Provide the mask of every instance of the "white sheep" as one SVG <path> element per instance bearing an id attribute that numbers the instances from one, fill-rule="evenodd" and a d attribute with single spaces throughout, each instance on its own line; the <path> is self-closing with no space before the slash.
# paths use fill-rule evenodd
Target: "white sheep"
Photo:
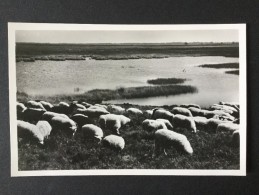
<path id="1" fill-rule="evenodd" d="M 107 129 L 111 130 L 114 134 L 118 135 L 120 134 L 119 130 L 121 127 L 121 126 L 125 125 L 131 121 L 129 118 L 123 115 L 109 114 L 105 115 L 101 115 L 99 119 L 99 123 L 102 129 Z"/>
<path id="2" fill-rule="evenodd" d="M 69 117 L 67 115 L 53 112 L 48 111 L 44 113 L 43 112 L 42 119 L 42 120 L 46 120 L 46 121 L 50 122 L 53 117 L 58 116 L 69 119 Z"/>
<path id="3" fill-rule="evenodd" d="M 201 109 L 201 107 L 199 105 L 195 104 L 183 104 L 179 106 L 185 108 L 190 108 L 191 107 Z"/>
<path id="4" fill-rule="evenodd" d="M 84 137 L 84 138 L 93 139 L 98 139 L 96 140 L 101 141 L 103 137 L 103 133 L 102 129 L 95 125 L 91 124 L 87 124 L 83 126 L 82 127 L 82 133 Z"/>
<path id="5" fill-rule="evenodd" d="M 164 122 L 156 120 L 148 119 L 147 119 L 142 122 L 142 126 L 143 130 L 150 132 L 154 132 L 159 129 L 167 129 L 167 127 Z"/>
<path id="6" fill-rule="evenodd" d="M 153 114 L 153 110 L 145 110 L 143 113 L 145 117 L 149 118 L 150 119 L 151 118 Z"/>
<path id="7" fill-rule="evenodd" d="M 81 104 L 87 108 L 88 108 L 93 105 L 86 102 L 81 102 Z"/>
<path id="8" fill-rule="evenodd" d="M 100 116 L 101 115 L 109 114 L 109 113 L 105 108 L 99 107 L 95 106 L 97 107 L 90 106 L 92 107 L 90 107 L 86 109 L 77 109 L 77 113 L 86 115 L 87 116 L 92 118 L 96 118 Z"/>
<path id="9" fill-rule="evenodd" d="M 179 114 L 191 117 L 193 116 L 191 112 L 189 112 L 191 111 L 186 108 L 178 107 L 174 107 L 171 112 L 174 114 Z"/>
<path id="10" fill-rule="evenodd" d="M 119 136 L 115 135 L 109 135 L 105 137 L 104 136 L 103 142 L 102 140 L 103 145 L 117 151 L 119 151 L 123 150 L 125 146 L 125 142 L 123 138 Z"/>
<path id="11" fill-rule="evenodd" d="M 53 130 L 55 127 L 55 129 L 59 129 L 60 130 L 69 136 L 74 136 L 75 133 L 77 129 L 77 127 L 76 123 L 72 120 L 68 118 L 69 119 L 60 116 L 56 116 L 51 119 L 51 125 L 53 126 Z"/>
<path id="12" fill-rule="evenodd" d="M 50 135 L 52 128 L 50 124 L 46 121 L 38 121 L 38 123 L 36 125 L 43 136 L 44 138 L 48 138 L 49 134 Z"/>
<path id="13" fill-rule="evenodd" d="M 27 140 L 36 141 L 37 143 L 44 144 L 44 137 L 41 133 L 36 125 L 23 121 L 19 120 L 17 122 L 17 129 L 18 137 Z"/>
<path id="14" fill-rule="evenodd" d="M 173 114 L 169 111 L 159 108 L 158 109 L 154 109 L 153 112 L 153 114 L 151 118 L 154 119 L 166 119 L 170 122 L 172 123 L 174 115 L 175 114 Z"/>
<path id="15" fill-rule="evenodd" d="M 38 102 L 31 100 L 32 101 L 28 101 L 26 104 L 27 107 L 30 108 L 41 109 L 45 110 L 44 106 L 39 102 Z"/>
<path id="16" fill-rule="evenodd" d="M 106 105 L 98 104 L 94 104 L 94 106 L 101 107 L 107 110 L 108 107 Z"/>
<path id="17" fill-rule="evenodd" d="M 143 113 L 140 109 L 134 108 L 129 108 L 125 111 L 129 114 L 134 115 L 143 115 Z"/>
<path id="18" fill-rule="evenodd" d="M 122 106 L 113 105 L 109 105 L 108 108 L 108 109 L 111 113 L 118 114 L 123 114 L 125 112 L 125 108 L 120 107 Z"/>
<path id="19" fill-rule="evenodd" d="M 31 108 L 27 108 L 27 110 L 26 108 L 22 114 L 22 119 L 25 121 L 33 122 L 34 121 L 39 121 L 42 117 L 42 115 L 47 111 L 44 109 L 45 110 L 41 109 Z"/>
<path id="20" fill-rule="evenodd" d="M 166 125 L 167 129 L 173 129 L 173 127 L 169 120 L 165 119 L 156 119 L 156 121 L 160 121 L 164 123 Z"/>
<path id="21" fill-rule="evenodd" d="M 196 133 L 196 126 L 193 118 L 192 117 L 188 117 L 183 115 L 177 114 L 178 115 L 174 115 L 173 122 L 173 124 L 172 122 L 174 128 L 185 128 L 192 131 L 192 132 Z"/>
<path id="22" fill-rule="evenodd" d="M 86 116 L 82 114 L 76 114 L 72 116 L 71 119 L 77 123 L 79 127 L 81 127 L 86 124 L 92 123 L 92 121 Z"/>
<path id="23" fill-rule="evenodd" d="M 66 108 L 70 107 L 68 103 L 64 102 L 60 102 L 58 105 L 61 107 L 66 107 Z"/>
<path id="24" fill-rule="evenodd" d="M 234 131 L 239 130 L 239 124 L 231 123 L 232 122 L 228 122 L 226 123 L 222 123 L 217 126 L 217 130 L 215 131 L 220 132 L 229 132 L 233 133 Z"/>
<path id="25" fill-rule="evenodd" d="M 53 106 L 51 103 L 44 101 L 40 101 L 40 102 L 47 111 L 48 111 L 52 110 Z"/>
<path id="26" fill-rule="evenodd" d="M 22 103 L 17 102 L 16 104 L 17 112 L 18 113 L 22 113 L 26 108 L 26 106 Z"/>
<path id="27" fill-rule="evenodd" d="M 172 146 L 177 150 L 180 152 L 181 152 L 192 155 L 193 154 L 193 150 L 190 143 L 185 135 L 180 134 L 170 130 L 164 129 L 160 129 L 155 132 L 155 153 L 158 154 L 162 148 L 166 156 L 167 155 L 166 150 L 167 149 Z"/>
<path id="28" fill-rule="evenodd" d="M 207 120 L 206 131 L 211 133 L 215 133 L 217 132 L 217 128 L 219 124 L 223 123 L 227 123 L 226 121 L 218 120 L 220 119 L 211 118 Z"/>
<path id="29" fill-rule="evenodd" d="M 231 142 L 234 147 L 239 147 L 240 143 L 240 135 L 239 130 L 235 130 L 237 131 L 234 131 L 231 137 Z"/>
<path id="30" fill-rule="evenodd" d="M 208 119 L 206 117 L 197 116 L 193 117 L 193 118 L 195 122 L 196 128 L 199 130 L 205 130 L 207 126 L 207 123 Z"/>

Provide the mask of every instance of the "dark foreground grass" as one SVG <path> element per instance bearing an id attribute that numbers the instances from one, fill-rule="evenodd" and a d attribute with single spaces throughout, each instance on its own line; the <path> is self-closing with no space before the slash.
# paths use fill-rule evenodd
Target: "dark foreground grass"
<path id="1" fill-rule="evenodd" d="M 157 78 L 159 79 L 148 80 L 147 83 L 157 85 L 162 85 L 175 84 L 179 84 L 183 83 L 188 79 L 176 78 Z"/>
<path id="2" fill-rule="evenodd" d="M 154 136 L 142 130 L 141 123 L 146 118 L 142 117 L 132 117 L 132 122 L 121 129 L 121 135 L 125 140 L 125 148 L 119 153 L 103 147 L 101 144 L 94 143 L 83 139 L 81 133 L 77 132 L 73 138 L 68 138 L 61 134 L 51 135 L 43 147 L 31 143 L 27 143 L 22 140 L 18 141 L 18 151 L 19 161 L 18 159 L 19 170 L 60 170 L 83 169 L 239 169 L 239 149 L 231 146 L 230 141 L 230 135 L 225 133 L 210 134 L 203 131 L 194 134 L 184 129 L 177 130 L 188 137 L 195 153 L 191 156 L 178 153 L 175 149 L 169 149 L 167 157 L 163 154 L 156 156 L 154 154 Z M 148 107 L 134 106 L 143 110 L 154 108 Z M 133 105 L 124 105 L 126 108 Z M 105 135 L 110 134 L 106 130 Z"/>
<path id="3" fill-rule="evenodd" d="M 149 86 L 139 87 L 119 88 L 114 90 L 104 89 L 97 89 L 89 91 L 83 94 L 77 95 L 60 95 L 45 97 L 47 96 L 30 96 L 22 92 L 18 92 L 17 95 L 17 100 L 20 102 L 25 102 L 31 99 L 44 99 L 50 102 L 57 103 L 61 101 L 84 100 L 90 103 L 99 103 L 103 101 L 119 99 L 143 98 L 150 97 L 176 95 L 190 93 L 195 93 L 198 91 L 196 87 L 191 86 L 187 85 L 162 85 L 160 86 Z"/>
<path id="4" fill-rule="evenodd" d="M 225 73 L 230 74 L 239 75 L 239 70 L 234 70 L 230 71 L 225 71 Z"/>
<path id="5" fill-rule="evenodd" d="M 221 64 L 208 64 L 200 65 L 197 67 L 210 68 L 214 68 L 218 69 L 225 68 L 237 68 L 238 70 L 239 66 L 239 63 L 225 63 Z"/>

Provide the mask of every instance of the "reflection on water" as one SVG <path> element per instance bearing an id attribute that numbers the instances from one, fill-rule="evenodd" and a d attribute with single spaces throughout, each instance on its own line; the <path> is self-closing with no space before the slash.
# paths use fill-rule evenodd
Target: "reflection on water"
<path id="1" fill-rule="evenodd" d="M 166 78 L 185 78 L 190 79 L 185 84 L 196 86 L 199 92 L 195 94 L 188 94 L 175 96 L 161 97 L 156 97 L 140 99 L 108 101 L 114 103 L 122 103 L 126 102 L 145 105 L 162 105 L 188 103 L 196 103 L 204 106 L 222 101 L 239 101 L 238 93 L 239 91 L 239 76 L 224 73 L 226 69 L 199 68 L 198 65 L 205 64 L 210 64 L 238 62 L 238 58 L 214 57 L 174 57 L 162 59 L 147 59 L 113 60 L 107 60 L 101 61 L 88 59 L 84 61 L 49 61 L 21 62 L 17 63 L 17 90 L 33 95 L 79 94 L 92 89 L 114 89 L 121 87 L 148 86 L 147 79 Z"/>

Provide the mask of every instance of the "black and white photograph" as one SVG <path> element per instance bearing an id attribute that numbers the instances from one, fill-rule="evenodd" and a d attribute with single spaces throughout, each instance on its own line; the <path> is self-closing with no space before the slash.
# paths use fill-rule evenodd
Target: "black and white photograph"
<path id="1" fill-rule="evenodd" d="M 8 23 L 10 132 L 11 144 L 11 176 L 100 175 L 239 175 L 246 175 L 246 25 L 241 24 L 165 25 L 111 25 L 20 23 Z"/>

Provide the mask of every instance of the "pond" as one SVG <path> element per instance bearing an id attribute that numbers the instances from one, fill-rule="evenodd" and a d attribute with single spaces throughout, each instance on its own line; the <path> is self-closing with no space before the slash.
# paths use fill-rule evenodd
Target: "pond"
<path id="1" fill-rule="evenodd" d="M 239 76 L 223 73 L 228 69 L 218 69 L 197 67 L 198 65 L 207 64 L 229 63 L 238 62 L 238 58 L 214 56 L 198 57 L 174 57 L 158 59 L 140 59 L 118 60 L 95 60 L 87 59 L 84 61 L 50 61 L 18 62 L 16 65 L 17 81 L 17 90 L 32 95 L 47 95 L 70 94 L 76 94 L 83 93 L 92 89 L 115 89 L 121 87 L 125 87 L 148 86 L 147 80 L 159 78 L 182 78 L 189 79 L 182 85 L 191 85 L 197 87 L 199 93 L 162 97 L 158 97 L 135 99 L 107 101 L 110 103 L 131 103 L 143 105 L 164 105 L 188 103 L 196 103 L 205 106 L 222 101 L 239 101 Z"/>

